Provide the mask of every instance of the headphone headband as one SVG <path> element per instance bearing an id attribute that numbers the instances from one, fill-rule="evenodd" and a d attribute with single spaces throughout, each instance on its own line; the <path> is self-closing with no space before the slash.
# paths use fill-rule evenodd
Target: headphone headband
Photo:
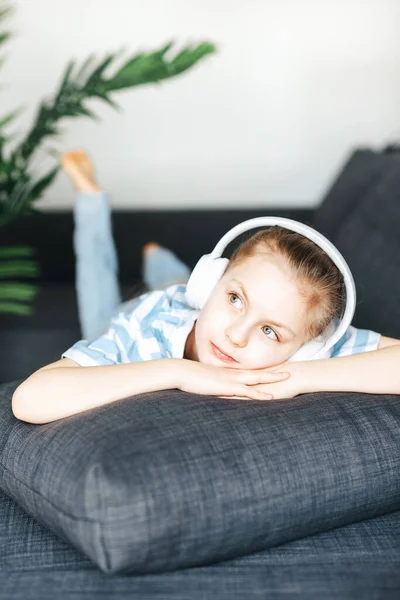
<path id="1" fill-rule="evenodd" d="M 339 326 L 328 342 L 331 348 L 342 336 L 350 325 L 354 315 L 356 302 L 356 290 L 354 280 L 349 267 L 343 256 L 335 246 L 324 236 L 314 229 L 304 224 L 294 220 L 282 217 L 257 217 L 240 223 L 227 232 L 216 245 L 210 256 L 213 258 L 219 258 L 229 243 L 242 233 L 255 228 L 278 225 L 301 234 L 308 238 L 325 251 L 343 275 L 346 292 L 346 306 Z"/>

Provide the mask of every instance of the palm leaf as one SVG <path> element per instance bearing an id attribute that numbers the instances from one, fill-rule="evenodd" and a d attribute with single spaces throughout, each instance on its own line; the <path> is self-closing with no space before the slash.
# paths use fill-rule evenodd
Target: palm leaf
<path id="1" fill-rule="evenodd" d="M 0 120 L 0 129 L 4 128 L 7 125 L 11 122 L 18 116 L 20 115 L 21 111 L 21 109 L 17 109 L 19 110 L 14 111 L 11 113 L 10 113 L 1 119 Z"/>
<path id="2" fill-rule="evenodd" d="M 0 33 L 0 45 L 4 43 L 11 37 L 11 33 L 9 32 L 2 32 L 4 33 Z"/>
<path id="3" fill-rule="evenodd" d="M 39 266 L 36 260 L 30 258 L 34 255 L 33 248 L 26 246 L 17 246 L 13 247 L 4 247 L 0 248 L 0 286 L 0 313 L 24 315 L 32 314 L 33 310 L 31 304 L 37 295 L 38 287 L 35 283 L 15 281 L 15 277 L 32 278 L 36 278 L 39 273 Z"/>
<path id="4" fill-rule="evenodd" d="M 16 283 L 0 283 L 0 301 L 8 300 L 15 301 L 30 301 L 34 299 L 36 295 L 37 286 L 27 283 L 14 282 Z"/>
<path id="5" fill-rule="evenodd" d="M 99 83 L 98 82 L 102 80 L 103 73 L 107 67 L 111 64 L 115 57 L 115 54 L 108 54 L 104 60 L 97 66 L 90 76 L 86 79 L 85 87 L 89 89 Z"/>
<path id="6" fill-rule="evenodd" d="M 40 198 L 47 187 L 52 183 L 60 169 L 60 166 L 57 166 L 44 176 L 40 179 L 31 187 L 29 195 L 29 203 Z"/>
<path id="7" fill-rule="evenodd" d="M 83 85 L 83 80 L 84 82 L 87 78 L 87 74 L 89 70 L 89 69 L 96 60 L 96 58 L 94 54 L 92 54 L 87 57 L 78 71 L 76 75 L 76 81 L 80 87 Z"/>
<path id="8" fill-rule="evenodd" d="M 201 43 L 193 47 L 186 47 L 173 57 L 168 60 L 165 55 L 172 47 L 172 42 L 168 42 L 166 45 L 155 51 L 148 54 L 138 53 L 124 65 L 120 68 L 114 76 L 104 82 L 105 88 L 108 92 L 115 91 L 130 87 L 147 83 L 152 83 L 178 75 L 192 66 L 210 54 L 214 53 L 216 49 L 214 45 L 210 43 Z"/>
<path id="9" fill-rule="evenodd" d="M 19 115 L 20 109 L 0 118 L 0 228 L 26 214 L 40 211 L 32 205 L 54 180 L 61 167 L 57 166 L 37 180 L 29 170 L 31 157 L 41 146 L 44 140 L 60 134 L 59 125 L 60 120 L 67 117 L 87 117 L 98 120 L 96 114 L 85 105 L 87 101 L 94 98 L 104 101 L 115 109 L 120 110 L 110 96 L 112 92 L 156 82 L 176 76 L 193 66 L 209 54 L 215 53 L 215 47 L 208 42 L 185 48 L 173 56 L 173 42 L 170 41 L 154 51 L 137 53 L 126 61 L 112 76 L 106 77 L 105 72 L 116 61 L 117 53 L 109 53 L 98 62 L 94 55 L 90 55 L 79 68 L 72 59 L 67 65 L 54 98 L 40 103 L 32 125 L 23 139 L 12 152 L 5 155 L 5 148 L 14 137 L 5 133 L 6 128 Z M 26 278 L 37 277 L 39 269 L 31 248 L 24 246 L 9 248 L 0 248 L 0 283 L 0 312 L 27 315 L 33 312 L 29 305 L 36 293 L 37 287 L 30 283 L 14 281 L 15 278 Z M 14 11 L 4 0 L 0 0 L 0 24 Z M 0 31 L 0 47 L 10 39 L 11 35 L 9 31 Z M 0 55 L 0 68 L 4 61 Z"/>
<path id="10" fill-rule="evenodd" d="M 22 316 L 28 316 L 33 314 L 34 310 L 32 306 L 28 305 L 20 304 L 16 302 L 0 302 L 0 313 L 5 313 L 14 314 Z"/>
<path id="11" fill-rule="evenodd" d="M 39 269 L 37 263 L 34 261 L 8 261 L 0 264 L 0 279 L 9 279 L 17 277 L 36 277 L 39 273 Z"/>
<path id="12" fill-rule="evenodd" d="M 68 64 L 66 68 L 65 72 L 62 78 L 61 82 L 57 96 L 55 100 L 56 102 L 58 101 L 69 84 L 71 74 L 74 68 L 75 64 L 75 62 L 71 60 Z"/>
<path id="13" fill-rule="evenodd" d="M 13 247 L 0 247 L 0 259 L 9 258 L 32 257 L 34 253 L 33 249 L 28 246 L 17 246 Z"/>
<path id="14" fill-rule="evenodd" d="M 1 1 L 0 6 L 0 22 L 4 21 L 11 15 L 13 11 L 12 7 Z M 11 36 L 10 32 L 0 32 L 0 45 L 8 41 L 8 40 Z"/>
<path id="15" fill-rule="evenodd" d="M 82 103 L 92 98 L 99 98 L 118 109 L 116 104 L 110 99 L 109 94 L 116 91 L 156 82 L 173 77 L 192 67 L 208 55 L 215 52 L 215 46 L 207 42 L 201 43 L 193 47 L 187 47 L 182 50 L 174 57 L 167 59 L 166 54 L 172 47 L 172 42 L 168 42 L 159 49 L 148 53 L 138 53 L 130 59 L 113 75 L 106 78 L 103 73 L 117 57 L 117 53 L 110 53 L 95 67 L 93 63 L 95 59 L 91 56 L 85 61 L 74 78 L 73 74 L 75 65 L 72 61 L 68 64 L 60 83 L 59 89 L 52 102 L 42 102 L 35 118 L 33 126 L 15 152 L 27 160 L 38 149 L 45 137 L 59 134 L 57 123 L 64 117 L 73 117 L 86 116 L 97 120 L 96 115 Z M 93 69 L 91 73 L 87 73 L 90 65 Z"/>
<path id="16" fill-rule="evenodd" d="M 4 5 L 3 8 L 0 8 L 0 21 L 5 20 L 5 18 L 6 18 L 11 15 L 13 9 L 12 8 L 12 7 Z"/>

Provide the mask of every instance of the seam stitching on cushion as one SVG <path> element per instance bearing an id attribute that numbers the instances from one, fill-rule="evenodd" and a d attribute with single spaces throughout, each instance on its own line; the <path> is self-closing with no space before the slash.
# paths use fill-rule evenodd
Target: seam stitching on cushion
<path id="1" fill-rule="evenodd" d="M 102 526 L 103 521 L 100 517 L 100 521 L 96 521 L 98 527 L 99 535 L 99 542 L 100 548 L 104 557 L 104 562 L 106 570 L 109 572 L 111 571 L 111 567 L 109 555 L 107 551 L 106 546 L 104 542 L 104 529 Z M 99 463 L 97 463 L 95 467 L 94 473 L 94 477 L 97 499 L 98 497 L 98 511 L 101 517 L 103 517 L 103 509 L 100 490 L 100 478 L 98 475 Z"/>
<path id="2" fill-rule="evenodd" d="M 36 490 L 31 488 L 17 477 L 6 467 L 0 463 L 1 469 L 9 475 L 12 479 L 31 492 L 31 493 L 36 495 L 43 499 L 44 501 L 54 509 L 58 511 L 63 515 L 74 520 L 79 520 L 91 523 L 98 523 L 98 519 L 89 518 L 85 516 L 79 516 L 71 514 L 66 512 L 61 508 L 55 504 Z M 7 494 L 7 489 L 2 488 Z M 16 499 L 17 503 L 20 502 Z"/>

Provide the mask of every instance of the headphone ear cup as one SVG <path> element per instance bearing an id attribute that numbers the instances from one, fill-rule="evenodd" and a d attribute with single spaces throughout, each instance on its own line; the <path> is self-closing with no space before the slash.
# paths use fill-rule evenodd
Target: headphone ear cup
<path id="1" fill-rule="evenodd" d="M 225 258 L 213 258 L 211 254 L 202 256 L 196 265 L 188 281 L 186 289 L 186 300 L 189 305 L 199 310 L 203 308 L 209 297 L 213 289 L 220 279 L 228 266 L 229 260 Z"/>
<path id="2" fill-rule="evenodd" d="M 337 328 L 338 324 L 334 319 L 327 327 L 323 333 L 312 340 L 301 346 L 297 352 L 288 359 L 288 362 L 294 362 L 320 358 L 324 358 L 326 348 L 329 349 L 328 343 Z"/>
<path id="3" fill-rule="evenodd" d="M 310 360 L 313 357 L 323 349 L 325 345 L 325 341 L 318 339 L 322 336 L 318 336 L 320 337 L 315 339 L 308 342 L 299 348 L 296 353 L 289 358 L 287 362 L 293 362 Z"/>

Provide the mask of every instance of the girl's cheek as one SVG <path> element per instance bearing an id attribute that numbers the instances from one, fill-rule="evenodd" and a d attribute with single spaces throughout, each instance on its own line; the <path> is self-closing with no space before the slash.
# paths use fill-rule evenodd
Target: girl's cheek
<path id="1" fill-rule="evenodd" d="M 249 351 L 248 360 L 254 366 L 251 368 L 265 368 L 266 365 L 271 365 L 276 359 L 279 354 L 277 349 L 268 344 L 264 343 L 256 343 L 252 348 L 250 353 Z"/>

